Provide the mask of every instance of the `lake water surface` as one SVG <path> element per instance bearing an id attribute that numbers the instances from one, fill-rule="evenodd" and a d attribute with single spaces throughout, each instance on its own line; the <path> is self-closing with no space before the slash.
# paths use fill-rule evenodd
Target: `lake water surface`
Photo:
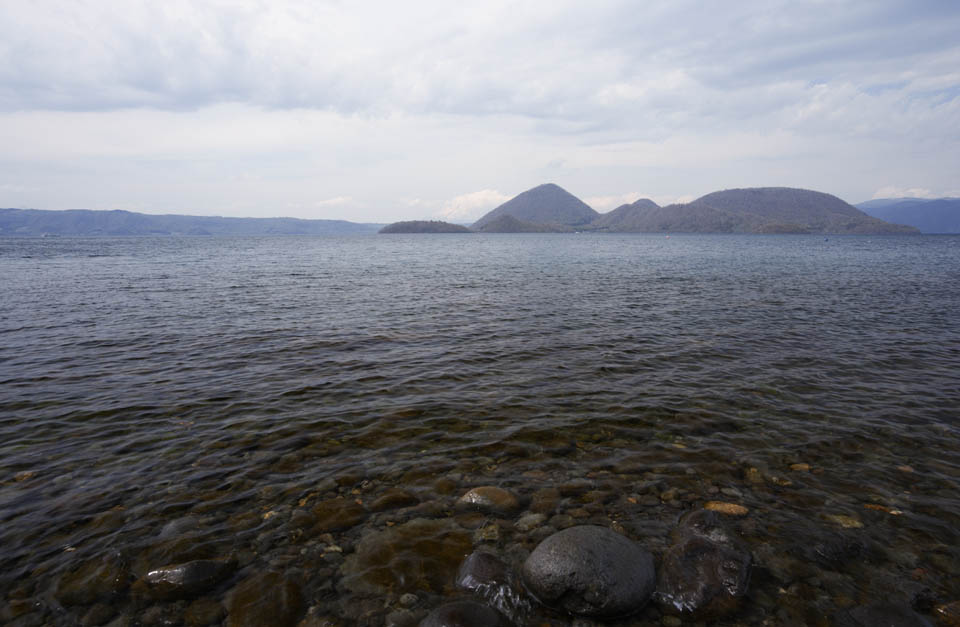
<path id="1" fill-rule="evenodd" d="M 0 592 L 0 621 L 22 625 L 142 625 L 212 624 L 242 620 L 244 585 L 284 591 L 275 618 L 308 624 L 415 624 L 426 611 L 457 595 L 452 578 L 465 552 L 484 546 L 517 567 L 543 536 L 576 523 L 611 526 L 662 556 L 677 518 L 711 500 L 742 504 L 750 513 L 729 521 L 754 556 L 754 578 L 737 614 L 717 624 L 830 624 L 830 616 L 857 605 L 891 599 L 929 614 L 935 605 L 960 600 L 960 237 L 681 236 L 573 234 L 472 235 L 281 238 L 0 239 Z M 198 559 L 222 560 L 224 571 L 185 598 L 161 595 L 142 583 L 150 570 Z M 522 505 L 508 513 L 466 512 L 455 503 L 467 489 L 485 484 L 507 488 Z M 563 617 L 534 607 L 517 621 L 565 623 Z M 659 608 L 653 605 L 622 624 L 660 624 Z"/>

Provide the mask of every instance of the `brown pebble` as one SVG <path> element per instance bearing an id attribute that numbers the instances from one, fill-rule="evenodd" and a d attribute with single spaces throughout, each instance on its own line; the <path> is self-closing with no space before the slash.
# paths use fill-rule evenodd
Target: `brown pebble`
<path id="1" fill-rule="evenodd" d="M 728 502 L 714 501 L 709 501 L 704 505 L 704 509 L 732 516 L 746 516 L 750 510 L 744 506 Z"/>
<path id="2" fill-rule="evenodd" d="M 897 470 L 899 470 L 906 473 L 912 473 L 915 471 L 914 470 L 911 466 L 907 465 L 899 465 L 901 466 L 897 466 Z"/>
<path id="3" fill-rule="evenodd" d="M 810 472 L 810 465 L 806 463 L 796 463 L 790 465 L 790 469 L 794 471 L 803 472 Z"/>
<path id="4" fill-rule="evenodd" d="M 37 474 L 33 471 L 23 471 L 18 473 L 14 477 L 15 481 L 20 482 L 33 478 Z"/>

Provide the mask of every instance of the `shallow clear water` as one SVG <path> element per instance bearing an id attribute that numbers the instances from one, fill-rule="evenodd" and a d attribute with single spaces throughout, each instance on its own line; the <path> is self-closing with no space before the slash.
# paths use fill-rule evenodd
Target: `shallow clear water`
<path id="1" fill-rule="evenodd" d="M 810 622 L 856 604 L 894 597 L 921 609 L 960 597 L 960 237 L 683 236 L 539 234 L 282 238 L 0 239 L 0 590 L 8 591 L 0 619 L 28 624 L 97 624 L 90 612 L 124 624 L 179 624 L 195 600 L 159 600 L 138 592 L 137 582 L 151 569 L 200 557 L 234 559 L 236 571 L 200 595 L 220 621 L 239 582 L 258 572 L 277 571 L 294 579 L 311 616 L 336 622 L 377 624 L 425 611 L 457 593 L 443 582 L 402 580 L 357 586 L 347 575 L 361 539 L 418 518 L 445 521 L 517 565 L 546 531 L 578 523 L 612 525 L 661 555 L 677 516 L 712 499 L 743 504 L 751 513 L 731 522 L 755 555 L 751 591 L 733 620 L 748 624 Z M 526 512 L 478 518 L 455 507 L 457 497 L 478 484 L 506 487 L 526 506 L 555 487 L 559 494 L 536 529 L 521 530 L 515 523 Z M 340 497 L 362 504 L 355 524 L 320 530 L 316 507 Z M 417 504 L 372 511 L 379 496 L 404 489 Z M 419 595 L 411 609 L 397 605 L 405 590 Z M 818 543 L 846 547 L 819 559 Z M 658 621 L 653 605 L 633 623 Z M 531 621 L 562 619 L 545 611 Z"/>

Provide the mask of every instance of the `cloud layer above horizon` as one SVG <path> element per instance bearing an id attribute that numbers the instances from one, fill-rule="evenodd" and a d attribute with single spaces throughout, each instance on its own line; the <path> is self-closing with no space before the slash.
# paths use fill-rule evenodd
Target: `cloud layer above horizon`
<path id="1" fill-rule="evenodd" d="M 603 211 L 615 203 L 644 196 L 663 202 L 730 187 L 781 185 L 818 189 L 857 203 L 888 189 L 891 195 L 922 189 L 931 195 L 960 195 L 960 39 L 960 6 L 951 1 L 745 2 L 596 2 L 491 2 L 463 9 L 436 2 L 163 2 L 40 2 L 0 4 L 0 135 L 6 147 L 0 159 L 0 206 L 51 208 L 80 207 L 229 215 L 282 215 L 374 221 L 436 217 L 468 221 L 522 190 L 544 182 L 556 182 Z"/>

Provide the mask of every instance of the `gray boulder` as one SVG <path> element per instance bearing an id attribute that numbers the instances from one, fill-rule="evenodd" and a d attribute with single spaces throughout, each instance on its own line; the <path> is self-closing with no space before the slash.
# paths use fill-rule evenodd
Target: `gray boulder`
<path id="1" fill-rule="evenodd" d="M 593 526 L 575 526 L 556 533 L 543 540 L 528 557 L 522 568 L 522 577 L 529 591 L 543 604 L 577 615 L 600 618 L 612 618 L 631 614 L 642 608 L 649 600 L 655 584 L 654 560 L 651 554 L 637 543 L 605 527 Z"/>

